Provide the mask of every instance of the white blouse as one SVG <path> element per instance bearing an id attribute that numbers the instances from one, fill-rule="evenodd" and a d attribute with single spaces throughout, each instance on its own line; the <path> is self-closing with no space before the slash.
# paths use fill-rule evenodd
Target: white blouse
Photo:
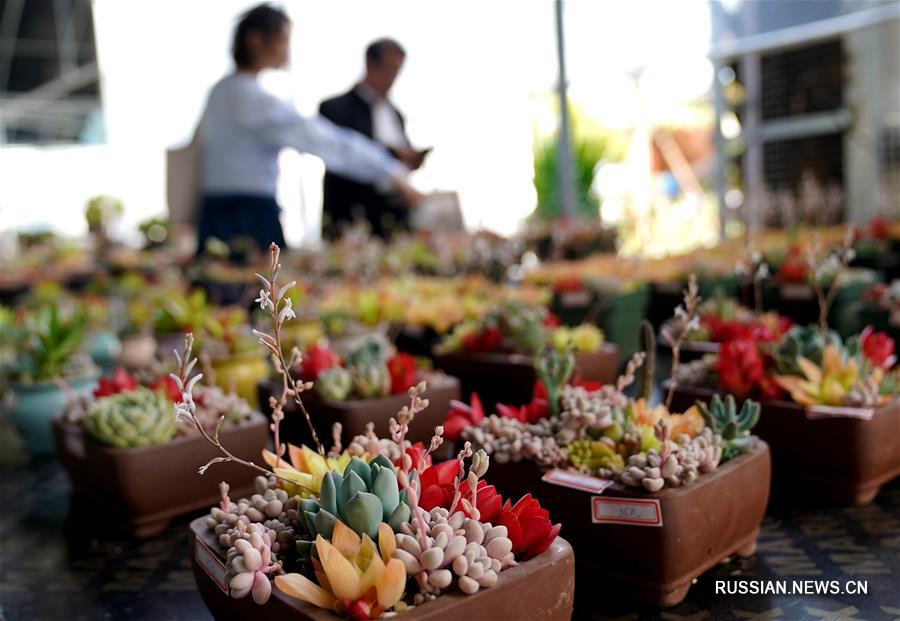
<path id="1" fill-rule="evenodd" d="M 199 140 L 202 156 L 202 189 L 206 194 L 241 194 L 275 196 L 278 170 L 277 157 L 282 148 L 289 147 L 321 157 L 329 170 L 365 183 L 382 182 L 406 171 L 405 167 L 391 156 L 386 149 L 355 131 L 339 127 L 321 117 L 310 119 L 302 117 L 294 107 L 264 90 L 253 75 L 236 73 L 224 78 L 211 90 L 199 129 Z"/>

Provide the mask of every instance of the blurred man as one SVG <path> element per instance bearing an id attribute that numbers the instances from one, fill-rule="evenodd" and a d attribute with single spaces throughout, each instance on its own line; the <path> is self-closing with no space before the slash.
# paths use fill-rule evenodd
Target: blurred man
<path id="1" fill-rule="evenodd" d="M 320 104 L 319 113 L 337 125 L 355 130 L 385 147 L 398 160 L 411 169 L 420 168 L 428 150 L 418 151 L 413 149 L 406 134 L 403 116 L 389 100 L 389 93 L 405 61 L 405 50 L 394 40 L 385 38 L 374 41 L 367 47 L 365 57 L 366 69 L 364 78 L 347 93 L 324 101 Z M 339 174 L 327 172 L 324 181 L 323 238 L 332 239 L 338 236 L 342 228 L 356 219 L 364 219 L 369 222 L 375 235 L 387 237 L 392 230 L 408 228 L 409 205 L 386 185 L 361 183 Z"/>

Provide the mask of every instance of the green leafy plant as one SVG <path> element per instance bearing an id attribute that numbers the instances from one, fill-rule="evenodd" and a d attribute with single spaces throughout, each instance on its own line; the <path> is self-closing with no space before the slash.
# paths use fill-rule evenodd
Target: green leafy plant
<path id="1" fill-rule="evenodd" d="M 211 312 L 211 308 L 203 291 L 198 289 L 187 295 L 173 295 L 160 307 L 155 322 L 155 331 L 159 334 L 197 330 L 201 329 L 208 322 Z"/>
<path id="2" fill-rule="evenodd" d="M 537 205 L 533 215 L 538 218 L 549 220 L 558 219 L 561 215 L 561 199 L 558 175 L 559 141 L 556 135 L 536 146 L 534 153 L 534 175 L 533 182 L 537 195 Z M 598 138 L 579 138 L 574 141 L 572 147 L 572 158 L 576 191 L 576 215 L 598 218 L 600 203 L 599 199 L 592 190 L 596 167 L 606 156 L 606 142 Z"/>
<path id="3" fill-rule="evenodd" d="M 761 409 L 759 404 L 750 400 L 746 400 L 738 412 L 733 395 L 727 395 L 724 400 L 717 394 L 712 397 L 708 406 L 701 401 L 697 401 L 696 405 L 708 427 L 716 434 L 722 436 L 722 461 L 732 459 L 744 451 L 753 440 L 749 433 L 757 423 L 759 419 Z"/>
<path id="4" fill-rule="evenodd" d="M 92 437 L 102 443 L 119 448 L 128 448 L 155 445 L 167 442 L 173 438 L 177 431 L 176 420 L 172 413 L 172 403 L 163 392 L 155 392 L 144 387 L 98 399 L 91 405 L 81 421 L 84 428 Z"/>
<path id="5" fill-rule="evenodd" d="M 164 244 L 168 238 L 170 233 L 170 222 L 167 218 L 153 217 L 139 223 L 138 228 L 140 232 L 144 237 L 144 244 L 146 248 L 153 248 Z"/>
<path id="6" fill-rule="evenodd" d="M 824 352 L 827 346 L 832 345 L 840 351 L 844 350 L 843 344 L 839 335 L 832 331 L 822 331 L 817 325 L 793 326 L 777 346 L 773 354 L 774 362 L 779 373 L 785 375 L 804 375 L 797 362 L 798 358 L 803 357 L 818 365 L 822 364 Z"/>
<path id="7" fill-rule="evenodd" d="M 79 309 L 67 317 L 62 316 L 56 306 L 49 306 L 40 310 L 25 323 L 25 328 L 20 334 L 23 342 L 18 345 L 19 356 L 14 369 L 14 374 L 17 380 L 25 383 L 36 382 L 47 382 L 62 378 L 67 375 L 67 366 L 84 341 L 87 324 L 87 317 L 83 310 Z"/>
<path id="8" fill-rule="evenodd" d="M 124 211 L 124 205 L 120 199 L 106 195 L 98 195 L 88 200 L 85 210 L 85 217 L 87 221 L 89 232 L 96 233 L 102 231 L 109 223 L 113 219 L 120 216 Z"/>
<path id="9" fill-rule="evenodd" d="M 575 356 L 570 352 L 561 353 L 554 349 L 548 347 L 537 360 L 535 366 L 537 376 L 547 391 L 547 403 L 552 416 L 558 416 L 560 412 L 560 399 L 562 388 L 570 378 L 575 368 Z"/>

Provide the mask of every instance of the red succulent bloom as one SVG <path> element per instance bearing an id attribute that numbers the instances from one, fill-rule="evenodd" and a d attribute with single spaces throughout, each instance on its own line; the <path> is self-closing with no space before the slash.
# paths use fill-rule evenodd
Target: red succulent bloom
<path id="1" fill-rule="evenodd" d="M 512 543 L 512 550 L 517 557 L 524 560 L 534 557 L 547 549 L 559 533 L 561 524 L 552 525 L 547 510 L 542 508 L 538 502 L 528 494 L 520 499 L 513 507 L 508 499 L 503 505 L 496 519 L 496 524 L 507 526 L 508 536 Z"/>
<path id="2" fill-rule="evenodd" d="M 517 407 L 505 404 L 497 404 L 496 407 L 498 413 L 501 417 L 514 419 L 527 424 L 534 424 L 540 419 L 546 417 L 549 413 L 547 405 L 547 400 L 536 397 L 530 403 Z"/>
<path id="3" fill-rule="evenodd" d="M 331 349 L 328 345 L 317 343 L 309 348 L 303 356 L 300 371 L 300 376 L 303 381 L 307 382 L 316 380 L 321 372 L 334 367 L 340 366 L 340 359 Z"/>
<path id="4" fill-rule="evenodd" d="M 118 368 L 113 371 L 111 378 L 103 377 L 100 378 L 97 386 L 93 392 L 93 396 L 97 398 L 114 395 L 123 392 L 135 390 L 137 387 L 137 381 L 128 371 L 123 368 Z"/>
<path id="5" fill-rule="evenodd" d="M 412 466 L 418 468 L 419 460 L 423 458 L 426 469 L 432 464 L 430 455 L 427 454 L 427 450 L 423 443 L 420 441 L 406 448 L 405 454 L 409 455 L 412 461 Z M 394 461 L 396 466 L 401 466 L 400 462 L 400 458 Z"/>
<path id="6" fill-rule="evenodd" d="M 803 250 L 801 246 L 794 244 L 788 250 L 787 255 L 779 268 L 777 275 L 779 280 L 787 282 L 804 282 L 808 279 L 809 273 L 809 265 L 805 260 L 803 254 Z"/>
<path id="7" fill-rule="evenodd" d="M 480 351 L 485 352 L 492 352 L 499 348 L 502 340 L 502 333 L 498 327 L 494 326 L 489 326 L 482 331 L 480 339 Z"/>
<path id="8" fill-rule="evenodd" d="M 494 522 L 500 512 L 503 502 L 502 498 L 493 485 L 489 485 L 485 480 L 479 480 L 477 487 L 476 506 L 479 512 L 479 520 L 483 523 Z M 471 492 L 467 480 L 461 484 L 460 489 L 461 498 L 471 499 Z M 462 505 L 458 506 L 467 516 L 471 517 Z M 449 509 L 449 503 L 444 507 Z M 452 493 L 450 500 L 452 503 Z"/>
<path id="9" fill-rule="evenodd" d="M 717 359 L 715 369 L 722 387 L 737 397 L 745 397 L 753 391 L 764 377 L 765 367 L 755 341 L 740 339 L 722 343 Z"/>
<path id="10" fill-rule="evenodd" d="M 860 349 L 864 357 L 874 365 L 887 371 L 891 369 L 895 363 L 897 359 L 894 353 L 895 349 L 895 344 L 892 338 L 887 334 L 883 332 L 875 332 L 871 326 L 867 326 L 860 334 L 859 339 Z"/>
<path id="11" fill-rule="evenodd" d="M 174 403 L 181 401 L 182 396 L 177 384 L 172 377 L 167 375 L 165 376 L 161 376 L 149 387 L 154 391 L 161 392 Z"/>
<path id="12" fill-rule="evenodd" d="M 462 430 L 481 421 L 485 416 L 483 407 L 477 393 L 472 393 L 470 401 L 471 405 L 455 400 L 451 401 L 451 411 L 448 415 L 444 423 L 444 432 L 443 436 L 446 440 L 455 441 L 460 439 Z"/>
<path id="13" fill-rule="evenodd" d="M 389 370 L 391 382 L 391 394 L 397 394 L 406 392 L 409 388 L 417 384 L 418 371 L 415 358 L 409 354 L 403 353 L 397 353 L 387 361 L 387 365 Z"/>
<path id="14" fill-rule="evenodd" d="M 462 340 L 464 351 L 471 353 L 486 353 L 496 351 L 499 347 L 503 338 L 502 333 L 497 326 L 488 326 L 478 332 L 465 335 Z"/>
<path id="15" fill-rule="evenodd" d="M 878 239 L 885 239 L 890 237 L 890 221 L 885 218 L 877 216 L 874 216 L 870 221 L 869 232 L 872 237 Z"/>
<path id="16" fill-rule="evenodd" d="M 452 502 L 454 493 L 453 482 L 459 473 L 459 461 L 455 459 L 437 464 L 425 469 L 420 476 L 420 483 L 419 506 L 427 512 L 437 506 L 448 508 Z"/>
<path id="17" fill-rule="evenodd" d="M 561 325 L 560 318 L 554 313 L 548 312 L 544 319 L 544 326 L 550 328 L 555 328 Z"/>
<path id="18" fill-rule="evenodd" d="M 580 278 L 576 277 L 565 277 L 567 278 L 562 278 L 556 281 L 553 286 L 554 292 L 558 293 L 567 292 L 575 292 L 582 289 L 582 283 Z"/>
<path id="19" fill-rule="evenodd" d="M 757 391 L 760 398 L 764 400 L 778 400 L 784 398 L 785 392 L 772 376 L 764 376 L 757 382 Z"/>

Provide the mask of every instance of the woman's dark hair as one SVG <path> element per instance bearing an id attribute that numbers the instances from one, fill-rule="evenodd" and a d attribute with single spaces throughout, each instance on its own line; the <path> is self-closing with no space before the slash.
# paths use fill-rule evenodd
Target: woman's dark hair
<path id="1" fill-rule="evenodd" d="M 253 64 L 253 60 L 247 41 L 249 33 L 255 32 L 261 35 L 265 40 L 275 36 L 285 24 L 290 23 L 290 19 L 285 12 L 268 4 L 262 4 L 251 9 L 242 15 L 235 30 L 232 48 L 232 55 L 237 67 L 246 67 Z"/>

